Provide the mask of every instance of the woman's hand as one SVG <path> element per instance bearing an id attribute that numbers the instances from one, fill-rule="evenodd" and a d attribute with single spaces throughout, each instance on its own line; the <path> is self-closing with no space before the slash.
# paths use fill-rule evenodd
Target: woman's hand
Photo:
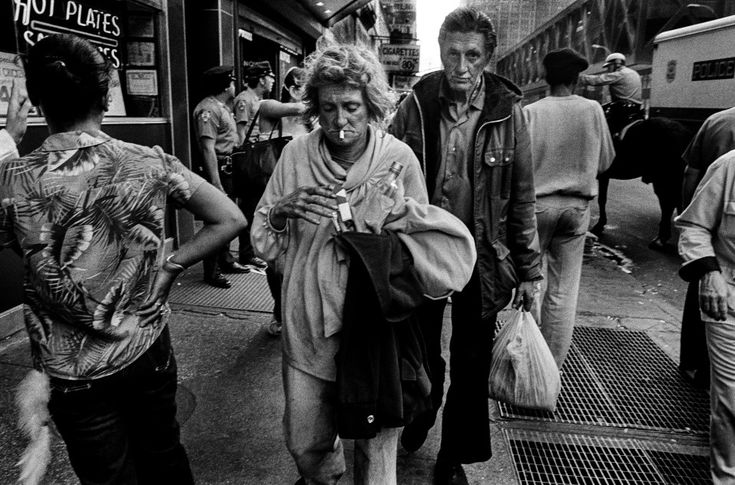
<path id="1" fill-rule="evenodd" d="M 707 315 L 719 321 L 725 321 L 728 310 L 728 286 L 721 272 L 719 271 L 712 271 L 705 274 L 700 281 L 699 291 L 700 291 L 699 301 L 701 310 Z"/>
<path id="2" fill-rule="evenodd" d="M 170 311 L 165 305 L 168 299 L 169 292 L 177 274 L 161 269 L 160 269 L 157 274 L 153 287 L 149 296 L 140 306 L 136 314 L 139 318 L 139 326 L 144 327 L 156 321 L 164 313 Z"/>
<path id="3" fill-rule="evenodd" d="M 333 191 L 334 188 L 330 186 L 320 186 L 318 187 L 301 187 L 295 191 L 279 200 L 273 207 L 271 211 L 271 224 L 275 227 L 285 227 L 288 218 L 301 218 L 313 224 L 319 224 L 319 217 L 324 217 L 331 218 L 333 212 L 338 210 Z"/>

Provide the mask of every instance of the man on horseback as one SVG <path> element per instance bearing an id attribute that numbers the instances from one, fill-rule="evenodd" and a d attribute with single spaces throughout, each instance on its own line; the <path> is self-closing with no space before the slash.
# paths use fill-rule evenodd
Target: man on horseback
<path id="1" fill-rule="evenodd" d="M 611 101 L 603 107 L 613 139 L 617 141 L 623 128 L 637 118 L 642 118 L 642 85 L 640 75 L 634 70 L 626 66 L 626 57 L 618 52 L 608 55 L 603 65 L 608 72 L 597 75 L 580 75 L 578 82 L 582 85 L 590 85 L 595 86 L 608 85 Z"/>

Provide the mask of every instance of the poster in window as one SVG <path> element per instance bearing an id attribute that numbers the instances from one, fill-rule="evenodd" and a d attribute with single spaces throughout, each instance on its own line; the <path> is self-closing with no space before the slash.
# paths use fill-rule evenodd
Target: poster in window
<path id="1" fill-rule="evenodd" d="M 130 69 L 126 71 L 126 81 L 127 93 L 131 95 L 154 96 L 158 96 L 157 72 L 154 70 Z"/>
<path id="2" fill-rule="evenodd" d="M 6 116 L 8 107 L 8 103 L 11 95 L 13 80 L 18 80 L 24 86 L 25 80 L 25 76 L 23 68 L 18 59 L 16 54 L 3 52 L 0 52 L 0 116 Z"/>
<path id="3" fill-rule="evenodd" d="M 128 64 L 136 66 L 155 66 L 155 44 L 152 42 L 132 41 L 127 43 L 127 60 Z"/>

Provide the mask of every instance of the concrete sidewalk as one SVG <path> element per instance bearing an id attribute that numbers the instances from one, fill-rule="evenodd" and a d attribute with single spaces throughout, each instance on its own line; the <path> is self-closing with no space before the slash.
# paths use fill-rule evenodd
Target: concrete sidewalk
<path id="1" fill-rule="evenodd" d="M 259 311 L 242 310 L 235 299 L 241 291 L 223 290 L 208 301 L 218 301 L 218 307 L 190 303 L 199 287 L 200 268 L 194 268 L 182 277 L 180 286 L 172 293 L 173 311 L 171 331 L 179 367 L 180 392 L 178 398 L 183 437 L 198 484 L 291 484 L 299 476 L 284 444 L 281 425 L 283 402 L 280 374 L 280 342 L 267 335 L 266 326 L 270 318 L 267 301 L 254 305 Z M 598 247 L 584 262 L 577 325 L 644 331 L 673 359 L 678 361 L 678 322 L 682 312 L 655 294 L 648 294 L 631 275 L 624 272 Z M 14 426 L 13 390 L 29 367 L 27 340 L 22 332 L 0 342 L 0 380 L 3 390 L 0 404 L 0 483 L 12 483 L 17 477 L 14 467 L 23 445 Z M 493 433 L 494 457 L 490 461 L 465 467 L 471 484 L 519 484 L 513 457 L 504 433 L 515 424 L 501 418 L 494 402 L 489 400 Z M 441 430 L 439 422 L 431 432 L 424 447 L 412 455 L 399 450 L 398 475 L 400 484 L 429 484 Z M 66 458 L 63 445 L 57 437 L 54 446 L 54 457 L 45 484 L 77 484 Z M 265 285 L 265 276 L 239 275 L 232 278 L 236 284 Z M 342 483 L 352 483 L 351 462 L 352 443 L 346 441 L 348 471 Z M 519 424 L 530 430 L 547 430 L 550 426 L 544 422 L 525 421 Z M 701 451 L 704 441 L 696 437 L 688 443 Z M 449 333 L 444 336 L 447 349 Z"/>

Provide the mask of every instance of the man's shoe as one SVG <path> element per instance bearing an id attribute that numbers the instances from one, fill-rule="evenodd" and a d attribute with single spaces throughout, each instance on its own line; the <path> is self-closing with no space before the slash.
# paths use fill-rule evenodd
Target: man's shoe
<path id="1" fill-rule="evenodd" d="M 253 257 L 246 261 L 241 261 L 242 264 L 252 266 L 259 269 L 265 270 L 268 266 L 267 262 L 260 258 L 256 256 L 253 256 Z"/>
<path id="2" fill-rule="evenodd" d="M 403 449 L 412 453 L 420 449 L 425 442 L 429 430 L 424 427 L 419 425 L 415 422 L 413 422 L 404 427 L 400 439 Z"/>
<path id="3" fill-rule="evenodd" d="M 206 278 L 205 277 L 204 281 L 211 286 L 226 289 L 231 288 L 231 284 L 229 280 L 220 274 L 217 274 L 212 277 Z"/>
<path id="4" fill-rule="evenodd" d="M 448 460 L 440 458 L 437 458 L 434 471 L 433 485 L 469 485 L 466 475 L 461 464 L 452 462 Z"/>
<path id="5" fill-rule="evenodd" d="M 222 273 L 233 274 L 241 274 L 250 272 L 250 268 L 237 262 L 233 262 L 228 265 L 219 266 Z"/>

